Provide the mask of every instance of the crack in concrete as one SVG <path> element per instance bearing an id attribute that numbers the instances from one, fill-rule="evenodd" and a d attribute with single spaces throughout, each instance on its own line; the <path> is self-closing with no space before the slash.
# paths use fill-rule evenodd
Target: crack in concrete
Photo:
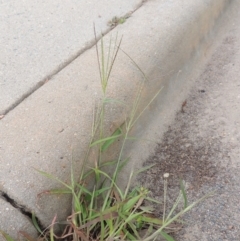
<path id="1" fill-rule="evenodd" d="M 0 114 L 2 117 L 0 120 L 4 117 L 11 111 L 27 98 L 45 84 L 54 76 L 57 74 L 69 65 L 76 59 L 85 52 L 95 46 L 98 41 L 107 34 L 117 27 L 118 23 L 117 25 L 111 27 L 106 30 L 107 31 L 101 32 L 101 33 L 100 37 L 99 35 L 96 40 L 94 39 L 89 41 L 85 48 L 84 48 L 79 51 L 74 55 L 64 62 L 62 63 L 55 69 L 26 92 L 19 98 L 10 106 L 7 108 L 1 113 Z M 123 16 L 127 16 L 129 17 L 146 3 L 149 0 L 142 0 L 136 7 L 134 10 L 128 12 Z"/>
<path id="2" fill-rule="evenodd" d="M 1 198 L 8 203 L 18 211 L 21 213 L 28 219 L 32 222 L 32 220 L 33 212 L 25 206 L 21 204 L 20 204 L 8 195 L 7 193 L 0 190 L 0 198 Z M 41 230 L 42 231 L 41 235 L 45 233 L 47 229 L 44 226 L 41 222 L 39 218 L 36 215 L 35 218 L 37 224 Z"/>

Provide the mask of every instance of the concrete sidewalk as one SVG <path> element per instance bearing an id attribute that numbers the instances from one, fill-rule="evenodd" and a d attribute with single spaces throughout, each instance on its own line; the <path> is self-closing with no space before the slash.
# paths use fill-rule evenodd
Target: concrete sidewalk
<path id="1" fill-rule="evenodd" d="M 16 1 L 0 2 L 0 31 L 1 35 L 0 40 L 1 51 L 0 62 L 0 76 L 1 80 L 0 85 L 1 89 L 0 102 L 0 115 L 3 115 L 20 103 L 24 98 L 28 96 L 42 85 L 54 75 L 80 55 L 87 49 L 91 48 L 94 43 L 93 23 L 95 23 L 98 33 L 98 37 L 100 32 L 105 33 L 109 32 L 111 29 L 109 22 L 116 16 L 120 17 L 133 12 L 142 5 L 142 0 L 117 1 L 119 0 L 101 1 L 86 1 L 82 2 L 73 0 L 61 3 L 55 0 L 51 1 L 46 1 L 28 0 L 26 1 Z"/>
<path id="2" fill-rule="evenodd" d="M 6 33 L 0 43 L 3 48 L 1 57 L 0 80 L 0 114 L 5 114 L 0 123 L 0 187 L 3 205 L 0 206 L 0 224 L 0 228 L 16 237 L 19 230 L 35 232 L 25 213 L 35 212 L 43 226 L 49 225 L 56 212 L 59 220 L 64 220 L 71 210 L 71 197 L 42 195 L 40 200 L 37 195 L 47 189 L 59 186 L 37 173 L 33 168 L 49 172 L 67 182 L 70 178 L 70 162 L 72 157 L 77 174 L 90 137 L 93 107 L 101 97 L 101 90 L 95 50 L 92 23 L 95 22 L 97 31 L 107 33 L 104 42 L 107 43 L 111 36 L 123 35 L 122 49 L 134 59 L 146 75 L 149 81 L 145 87 L 141 107 L 164 85 L 164 90 L 157 101 L 158 111 L 164 105 L 169 107 L 169 113 L 173 113 L 183 98 L 189 84 L 186 80 L 200 61 L 204 60 L 204 55 L 212 43 L 218 20 L 231 1 L 227 0 L 219 0 L 174 2 L 169 0 L 145 1 L 142 6 L 141 1 L 112 1 L 105 4 L 95 1 L 83 5 L 74 1 L 64 5 L 52 1 L 43 3 L 29 1 L 24 3 L 18 2 L 0 3 L 1 33 Z M 109 97 L 119 99 L 131 106 L 142 76 L 126 55 L 120 53 L 115 64 L 108 92 Z M 109 126 L 119 127 L 124 121 L 123 108 L 109 107 Z M 115 16 L 122 16 L 131 14 L 124 24 L 117 26 L 112 32 L 107 23 Z M 141 135 L 143 129 L 149 123 L 146 116 L 136 128 L 135 132 Z M 153 119 L 156 105 L 151 113 Z M 146 146 L 145 156 L 149 153 Z M 145 160 L 139 160 L 138 166 Z M 10 214 L 17 211 L 17 216 Z M 17 208 L 8 204 L 16 204 Z"/>

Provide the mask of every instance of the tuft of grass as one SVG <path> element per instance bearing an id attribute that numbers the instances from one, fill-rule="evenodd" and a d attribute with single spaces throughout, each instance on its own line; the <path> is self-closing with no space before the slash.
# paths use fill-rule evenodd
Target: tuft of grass
<path id="1" fill-rule="evenodd" d="M 116 17 L 118 16 L 113 17 L 110 21 L 109 20 L 107 25 L 113 28 L 120 24 L 122 24 L 126 22 L 126 21 L 130 16 L 131 15 L 127 14 L 121 17 Z"/>
<path id="2" fill-rule="evenodd" d="M 40 174 L 58 182 L 62 185 L 62 188 L 49 190 L 42 192 L 49 194 L 72 194 L 72 213 L 65 221 L 60 222 L 66 227 L 59 238 L 54 232 L 54 226 L 56 222 L 55 216 L 47 232 L 39 227 L 33 214 L 33 223 L 40 234 L 39 241 L 54 241 L 58 240 L 85 241 L 143 240 L 146 241 L 155 240 L 159 235 L 168 241 L 175 241 L 170 233 L 176 222 L 180 222 L 180 218 L 188 211 L 212 194 L 207 195 L 189 205 L 183 181 L 180 182 L 180 192 L 169 213 L 166 213 L 167 179 L 169 174 L 164 174 L 163 213 L 163 217 L 158 217 L 154 215 L 153 204 L 160 204 L 160 202 L 149 197 L 149 191 L 145 188 L 141 186 L 131 187 L 133 177 L 146 170 L 153 167 L 153 165 L 144 168 L 135 172 L 131 172 L 125 189 L 121 189 L 118 184 L 118 176 L 124 166 L 128 163 L 129 159 L 123 157 L 124 148 L 128 140 L 133 138 L 129 136 L 131 129 L 151 103 L 155 100 L 161 89 L 154 95 L 152 99 L 140 113 L 138 109 L 142 91 L 146 80 L 146 77 L 137 64 L 123 51 L 140 71 L 142 74 L 143 80 L 140 85 L 130 114 L 123 124 L 115 129 L 111 134 L 107 135 L 104 131 L 106 108 L 106 104 L 113 104 L 117 102 L 107 97 L 107 89 L 113 67 L 119 51 L 122 39 L 118 40 L 117 35 L 114 41 L 111 38 L 106 56 L 103 38 L 100 41 L 100 47 L 96 46 L 96 50 L 98 61 L 98 65 L 103 95 L 100 107 L 96 113 L 94 111 L 91 138 L 86 155 L 83 160 L 82 168 L 79 177 L 75 177 L 73 173 L 74 168 L 72 163 L 71 180 L 70 184 L 64 182 L 50 174 L 43 171 L 37 170 Z M 121 146 L 116 159 L 112 160 L 105 160 L 106 154 L 115 142 L 121 138 Z M 93 167 L 88 167 L 90 150 L 94 150 L 98 155 Z M 12 237 L 0 230 L 0 232 L 7 241 L 13 241 Z M 21 233 L 25 240 L 35 240 L 24 232 Z M 182 205 L 181 211 L 176 211 Z"/>

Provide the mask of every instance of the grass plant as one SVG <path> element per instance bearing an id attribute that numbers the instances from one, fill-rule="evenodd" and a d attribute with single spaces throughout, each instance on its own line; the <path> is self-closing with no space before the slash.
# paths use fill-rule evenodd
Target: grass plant
<path id="1" fill-rule="evenodd" d="M 94 115 L 90 142 L 84 159 L 79 177 L 74 177 L 72 164 L 71 179 L 70 184 L 63 182 L 49 173 L 38 171 L 41 174 L 60 183 L 62 188 L 47 191 L 50 194 L 65 194 L 67 193 L 72 195 L 72 213 L 66 221 L 62 222 L 65 228 L 59 237 L 54 233 L 55 217 L 48 230 L 41 230 L 33 216 L 33 222 L 40 235 L 38 240 L 45 241 L 67 240 L 76 241 L 94 241 L 139 240 L 149 241 L 156 240 L 157 236 L 161 236 L 168 241 L 175 241 L 169 232 L 173 223 L 179 221 L 180 217 L 209 195 L 205 196 L 199 200 L 189 205 L 188 204 L 187 198 L 183 182 L 181 182 L 179 194 L 169 213 L 166 212 L 167 179 L 168 175 L 164 174 L 163 212 L 163 216 L 159 218 L 155 216 L 153 206 L 145 203 L 160 204 L 160 202 L 149 197 L 149 191 L 145 188 L 140 186 L 134 187 L 131 186 L 132 180 L 135 176 L 151 167 L 149 166 L 135 172 L 131 172 L 125 189 L 121 189 L 118 184 L 118 175 L 130 159 L 123 157 L 124 148 L 127 142 L 130 138 L 130 131 L 145 110 L 161 91 L 161 88 L 143 110 L 139 112 L 139 102 L 141 99 L 141 94 L 147 77 L 142 72 L 143 80 L 139 87 L 131 112 L 129 116 L 122 125 L 115 129 L 111 134 L 107 135 L 104 131 L 106 108 L 106 104 L 113 103 L 114 105 L 115 101 L 107 97 L 107 89 L 114 64 L 121 46 L 121 41 L 116 37 L 113 41 L 111 40 L 106 55 L 103 37 L 100 41 L 100 48 L 96 43 L 96 49 L 103 96 L 100 107 Z M 117 158 L 109 161 L 104 159 L 105 155 L 115 142 L 121 138 L 121 146 Z M 89 167 L 89 154 L 92 149 L 99 154 L 93 166 Z M 21 236 L 24 240 L 33 241 L 34 239 L 24 232 L 20 232 Z M 0 232 L 7 241 L 14 241 L 9 235 L 2 231 Z M 141 70 L 133 60 L 126 54 L 137 68 Z M 181 211 L 176 212 L 180 205 L 182 205 Z M 108 170 L 113 170 L 112 174 L 109 174 Z"/>

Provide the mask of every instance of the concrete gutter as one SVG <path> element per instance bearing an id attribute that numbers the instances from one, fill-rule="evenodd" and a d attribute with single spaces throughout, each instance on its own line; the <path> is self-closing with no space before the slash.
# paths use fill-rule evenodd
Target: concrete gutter
<path id="1" fill-rule="evenodd" d="M 34 212 L 44 226 L 48 226 L 57 212 L 59 220 L 64 220 L 71 210 L 71 197 L 41 195 L 37 195 L 47 189 L 56 188 L 58 184 L 38 174 L 35 169 L 42 170 L 50 173 L 64 181 L 69 182 L 70 176 L 70 164 L 72 159 L 75 172 L 79 172 L 84 154 L 90 138 L 93 111 L 95 104 L 101 97 L 101 90 L 95 48 L 91 48 L 85 52 L 41 87 L 5 116 L 0 123 L 0 185 L 1 191 L 26 209 Z M 140 138 L 144 133 L 144 128 L 152 122 L 148 119 L 155 116 L 154 110 L 160 111 L 163 105 L 171 112 L 180 94 L 184 95 L 185 78 L 190 76 L 196 64 L 204 59 L 204 55 L 208 48 L 218 21 L 229 4 L 232 0 L 200 0 L 179 2 L 162 0 L 146 1 L 123 25 L 119 25 L 103 38 L 106 44 L 112 36 L 123 35 L 122 49 L 130 55 L 146 75 L 148 81 L 144 89 L 140 110 L 162 86 L 165 86 L 154 106 L 147 113 L 136 127 L 133 133 L 137 133 Z M 120 52 L 114 67 L 108 91 L 108 96 L 124 101 L 131 109 L 142 76 L 124 53 Z M 121 107 L 109 106 L 107 131 L 111 133 L 112 127 L 116 128 L 124 122 L 127 111 Z M 21 217 L 10 217 L 6 221 L 6 216 L 0 215 L 0 228 L 9 227 L 3 223 L 23 224 L 17 227 L 17 231 L 25 227 Z M 11 229 L 7 229 L 6 232 L 13 232 L 14 237 L 18 234 Z M 5 212 L 4 205 L 0 206 L 0 213 Z M 149 152 L 146 147 L 144 151 L 146 156 Z M 141 151 L 141 145 L 134 149 Z M 143 159 L 136 164 L 140 166 Z"/>

